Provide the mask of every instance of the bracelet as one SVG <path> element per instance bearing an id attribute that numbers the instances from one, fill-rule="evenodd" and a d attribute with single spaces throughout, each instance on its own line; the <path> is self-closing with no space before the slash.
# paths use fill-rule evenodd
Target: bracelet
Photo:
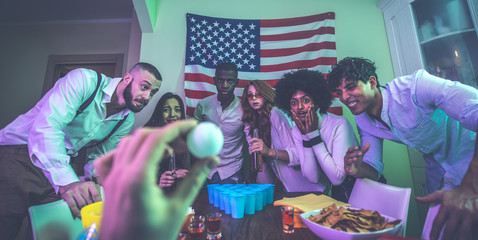
<path id="1" fill-rule="evenodd" d="M 274 161 L 277 161 L 278 159 L 278 151 L 279 150 L 275 149 L 275 157 Z"/>
<path id="2" fill-rule="evenodd" d="M 303 146 L 307 148 L 311 148 L 315 145 L 320 143 L 323 142 L 323 141 L 320 136 L 320 135 L 316 137 L 315 137 L 308 141 L 304 141 L 303 139 Z"/>

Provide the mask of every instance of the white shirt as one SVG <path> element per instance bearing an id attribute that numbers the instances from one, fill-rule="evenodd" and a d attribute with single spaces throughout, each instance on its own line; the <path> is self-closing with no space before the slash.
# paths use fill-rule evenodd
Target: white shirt
<path id="1" fill-rule="evenodd" d="M 13 122 L 0 131 L 0 145 L 28 145 L 30 158 L 35 166 L 40 167 L 56 191 L 59 186 L 64 186 L 80 180 L 69 163 L 71 156 L 75 156 L 80 149 L 88 144 L 100 141 L 107 136 L 118 122 L 129 114 L 130 110 L 126 109 L 118 113 L 106 118 L 106 103 L 111 102 L 111 97 L 121 79 L 117 78 L 113 79 L 102 75 L 102 81 L 94 100 L 84 111 L 76 117 L 76 111 L 93 93 L 97 84 L 97 73 L 88 69 L 75 69 L 59 80 L 32 109 L 16 118 Z M 88 149 L 89 159 L 94 159 L 115 147 L 121 137 L 129 133 L 134 121 L 134 117 L 132 113 L 116 132 L 107 140 L 97 146 Z M 85 175 L 92 175 L 91 171 Z"/>
<path id="2" fill-rule="evenodd" d="M 217 125 L 222 130 L 224 137 L 224 144 L 222 149 L 218 155 L 220 162 L 214 170 L 213 169 L 208 177 L 210 179 L 217 171 L 222 181 L 241 170 L 243 162 L 243 155 L 242 151 L 245 140 L 244 131 L 243 133 L 244 125 L 241 119 L 242 119 L 242 108 L 239 98 L 235 97 L 228 107 L 223 112 L 221 104 L 217 99 L 217 94 L 201 99 L 197 105 L 193 116 L 199 121 L 208 121 Z"/>
<path id="3" fill-rule="evenodd" d="M 320 132 L 323 142 L 315 145 L 311 148 L 304 148 L 301 140 L 306 140 L 319 135 L 319 130 L 306 135 L 302 135 L 297 127 L 280 109 L 274 108 L 271 111 L 271 130 L 272 148 L 287 151 L 289 155 L 289 163 L 280 160 L 272 161 L 272 169 L 276 175 L 281 181 L 288 192 L 318 191 L 327 192 L 330 187 L 331 181 L 336 185 L 340 185 L 346 176 L 344 168 L 344 156 L 349 147 L 358 145 L 353 129 L 346 119 L 329 113 L 325 114 L 319 114 L 319 126 Z M 265 166 L 263 175 L 267 175 Z M 247 136 L 249 142 L 251 136 Z"/>
<path id="4" fill-rule="evenodd" d="M 364 161 L 375 167 L 381 174 L 383 170 L 382 156 L 383 152 L 383 138 L 405 144 L 426 154 L 432 155 L 435 161 L 440 164 L 446 172 L 444 182 L 446 189 L 455 188 L 460 185 L 463 177 L 467 170 L 473 155 L 478 119 L 478 89 L 459 83 L 435 77 L 423 70 L 419 70 L 410 75 L 397 78 L 380 89 L 383 97 L 383 103 L 381 118 L 390 126 L 391 130 L 385 127 L 379 122 L 365 113 L 355 116 L 363 146 L 366 142 L 370 142 L 370 149 L 364 156 Z M 442 183 L 432 183 L 427 180 L 427 185 L 439 185 Z"/>

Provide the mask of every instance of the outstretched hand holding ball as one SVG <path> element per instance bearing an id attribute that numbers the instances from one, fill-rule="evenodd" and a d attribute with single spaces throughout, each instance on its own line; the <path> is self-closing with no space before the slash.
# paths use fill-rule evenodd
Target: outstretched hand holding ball
<path id="1" fill-rule="evenodd" d="M 223 134 L 219 127 L 213 123 L 209 122 L 201 122 L 188 134 L 187 139 L 187 145 L 189 150 L 195 157 L 200 158 L 216 155 L 220 152 L 222 148 L 224 143 L 224 139 Z"/>

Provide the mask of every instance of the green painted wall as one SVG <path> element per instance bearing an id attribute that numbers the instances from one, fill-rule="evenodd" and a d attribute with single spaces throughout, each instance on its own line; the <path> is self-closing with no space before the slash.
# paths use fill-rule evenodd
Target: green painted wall
<path id="1" fill-rule="evenodd" d="M 164 80 L 160 91 L 148 106 L 137 117 L 136 127 L 144 124 L 149 118 L 157 100 L 164 92 L 171 91 L 184 95 L 183 85 L 186 25 L 185 18 L 186 13 L 191 13 L 218 17 L 252 19 L 269 19 L 306 16 L 331 11 L 336 12 L 336 32 L 337 54 L 339 59 L 349 56 L 359 56 L 371 59 L 376 62 L 379 80 L 383 85 L 393 79 L 393 71 L 382 13 L 376 6 L 378 0 L 282 0 L 244 0 L 240 1 L 226 0 L 162 0 L 158 6 L 156 27 L 154 33 L 147 33 L 142 35 L 141 61 L 151 62 L 159 68 Z M 412 182 L 407 152 L 405 146 L 385 141 L 384 149 L 385 175 L 391 185 L 403 187 L 412 187 Z M 407 235 L 416 237 L 420 236 L 416 206 L 413 191 L 408 220 Z M 345 115 L 355 128 L 353 117 L 345 107 Z M 156 19 L 153 15 L 152 19 Z"/>
<path id="2" fill-rule="evenodd" d="M 145 1 L 149 15 L 151 20 L 152 28 L 155 29 L 159 8 L 159 4 L 160 0 L 145 0 Z"/>

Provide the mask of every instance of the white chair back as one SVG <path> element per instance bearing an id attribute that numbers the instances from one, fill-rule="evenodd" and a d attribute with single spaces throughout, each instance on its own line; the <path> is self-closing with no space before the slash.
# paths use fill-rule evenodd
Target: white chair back
<path id="1" fill-rule="evenodd" d="M 58 201 L 42 205 L 33 206 L 29 208 L 29 212 L 30 216 L 33 235 L 35 240 L 50 239 L 54 236 L 56 237 L 59 235 L 64 236 L 68 236 L 68 239 L 77 239 L 83 230 L 83 226 L 81 220 L 78 218 L 73 218 L 72 214 L 67 204 L 63 199 Z"/>
<path id="2" fill-rule="evenodd" d="M 405 235 L 411 190 L 410 188 L 404 188 L 396 187 L 380 183 L 369 179 L 364 178 L 362 179 L 357 179 L 356 181 L 348 202 L 351 206 L 376 211 L 395 218 L 402 219 L 403 223 L 401 234 L 403 236 Z"/>

